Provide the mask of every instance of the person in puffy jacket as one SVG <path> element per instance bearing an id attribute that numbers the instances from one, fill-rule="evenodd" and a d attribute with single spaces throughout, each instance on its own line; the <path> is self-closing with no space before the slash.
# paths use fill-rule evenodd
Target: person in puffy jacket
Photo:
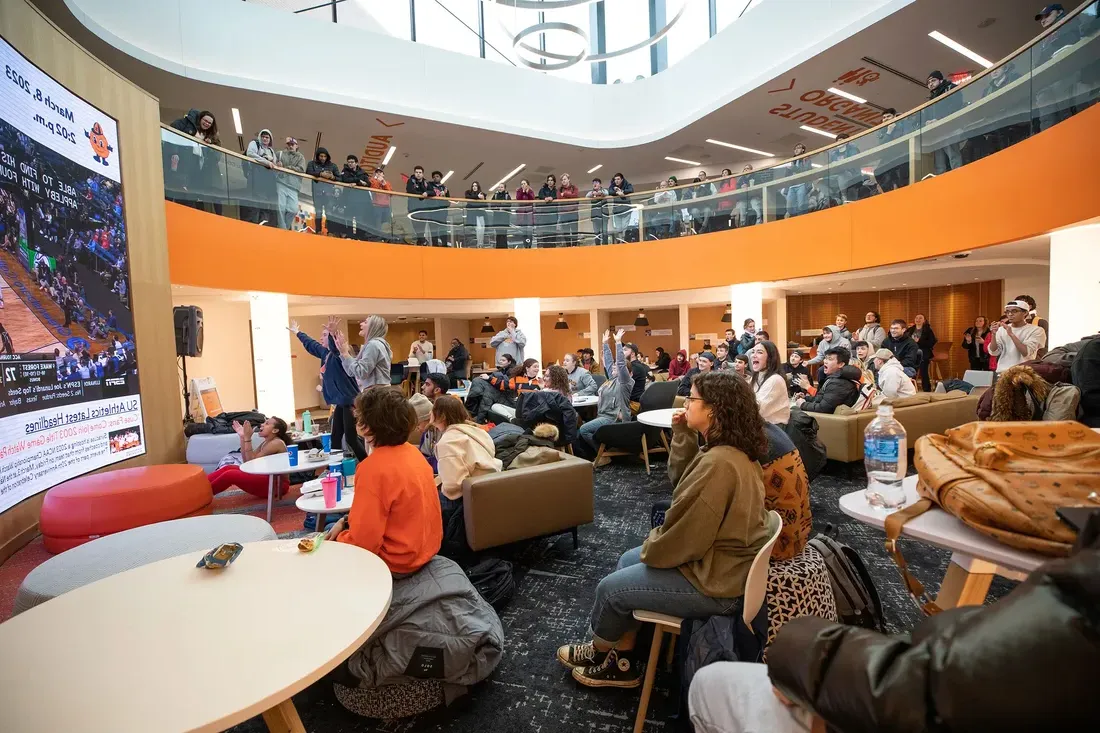
<path id="1" fill-rule="evenodd" d="M 625 241 L 626 231 L 630 223 L 632 208 L 630 204 L 630 196 L 635 192 L 633 187 L 622 173 L 616 173 L 613 177 L 608 188 L 607 208 L 611 221 L 612 236 L 619 241 Z"/>
<path id="2" fill-rule="evenodd" d="M 307 164 L 306 174 L 320 180 L 313 182 L 313 195 L 316 214 L 316 223 L 317 231 L 322 231 L 322 225 L 327 232 L 328 225 L 328 217 L 335 213 L 337 202 L 337 196 L 336 187 L 331 184 L 338 180 L 340 175 L 340 168 L 333 162 L 327 149 L 319 146 L 315 151 L 314 159 Z"/>
<path id="3" fill-rule="evenodd" d="M 917 344 L 910 336 L 908 332 L 908 325 L 904 319 L 894 319 L 891 323 L 888 335 L 882 344 L 882 348 L 886 348 L 894 354 L 900 362 L 907 375 L 911 377 L 917 376 L 917 371 L 921 363 L 921 353 Z"/>
<path id="4" fill-rule="evenodd" d="M 502 183 L 496 186 L 491 199 L 494 203 L 490 205 L 490 223 L 493 228 L 496 249 L 508 249 L 508 235 L 511 224 L 511 208 L 509 204 L 495 202 L 502 202 L 511 201 L 511 196 Z"/>
<path id="5" fill-rule="evenodd" d="M 538 192 L 537 199 L 540 203 L 535 205 L 536 217 L 536 236 L 539 246 L 549 248 L 557 246 L 557 236 L 558 210 L 556 202 L 558 195 L 557 179 L 554 174 L 550 174 Z"/>
<path id="6" fill-rule="evenodd" d="M 688 704 L 695 733 L 750 730 L 786 733 L 827 730 L 843 733 L 965 733 L 1093 730 L 1100 715 L 1100 698 L 1095 693 L 1096 670 L 1100 668 L 1100 622 L 1095 611 L 1100 605 L 1100 538 L 1086 525 L 1077 555 L 1046 562 L 1004 598 L 989 605 L 955 608 L 922 620 L 910 634 L 888 635 L 807 615 L 785 623 L 768 649 L 767 665 L 723 661 L 703 668 L 692 680 Z"/>
<path id="7" fill-rule="evenodd" d="M 880 392 L 875 404 L 885 399 L 898 399 L 915 395 L 916 389 L 911 378 L 905 375 L 901 364 L 888 349 L 883 348 L 874 353 L 873 359 L 877 375 L 877 382 Z"/>
<path id="8" fill-rule="evenodd" d="M 321 360 L 322 395 L 326 403 L 334 407 L 331 426 L 332 448 L 338 451 L 341 439 L 352 451 L 360 462 L 367 455 L 362 442 L 355 430 L 356 421 L 352 413 L 352 405 L 360 390 L 356 381 L 344 367 L 339 348 L 338 320 L 331 317 L 322 335 L 323 344 L 316 341 L 301 331 L 296 321 L 291 321 L 288 328 L 299 340 L 308 353 Z"/>
<path id="9" fill-rule="evenodd" d="M 938 176 L 962 166 L 962 142 L 952 142 L 933 151 L 934 173 Z M 941 101 L 929 106 L 922 112 L 922 124 L 930 124 L 923 119 L 926 115 L 931 121 L 948 117 L 961 109 L 965 105 L 964 94 L 953 94 Z M 946 95 L 957 87 L 945 78 L 941 71 L 935 70 L 928 74 L 926 85 L 930 93 L 929 99 L 934 100 Z"/>
<path id="10" fill-rule="evenodd" d="M 819 377 L 821 384 L 815 396 L 799 399 L 798 406 L 805 412 L 815 412 L 831 414 L 841 405 L 853 406 L 860 395 L 861 370 L 848 364 L 851 358 L 850 352 L 846 348 L 837 347 L 828 350 L 825 354 L 822 373 Z"/>
<path id="11" fill-rule="evenodd" d="M 530 431 L 543 423 L 549 423 L 558 428 L 559 433 L 558 444 L 563 446 L 572 444 L 578 436 L 578 417 L 570 397 L 555 389 L 549 388 L 526 394 L 518 403 L 518 408 L 513 422 Z M 562 367 L 553 365 L 549 368 L 565 371 Z M 561 375 L 562 379 L 569 381 L 565 375 Z"/>

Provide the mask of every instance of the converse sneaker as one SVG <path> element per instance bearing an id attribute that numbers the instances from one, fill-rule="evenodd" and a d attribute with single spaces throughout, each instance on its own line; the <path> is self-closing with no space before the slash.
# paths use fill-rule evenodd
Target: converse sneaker
<path id="1" fill-rule="evenodd" d="M 557 658 L 563 665 L 571 669 L 582 668 L 603 662 L 606 654 L 597 650 L 591 642 L 561 646 L 557 651 Z"/>
<path id="2" fill-rule="evenodd" d="M 641 667 L 634 662 L 627 653 L 611 650 L 605 657 L 601 663 L 587 667 L 575 667 L 571 673 L 576 681 L 586 686 L 593 687 L 607 687 L 630 688 L 638 687 L 642 682 Z"/>

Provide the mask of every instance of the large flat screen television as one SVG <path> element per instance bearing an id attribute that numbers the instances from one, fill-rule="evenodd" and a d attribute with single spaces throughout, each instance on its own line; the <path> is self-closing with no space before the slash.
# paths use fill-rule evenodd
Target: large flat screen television
<path id="1" fill-rule="evenodd" d="M 0 39 L 0 61 L 6 76 L 0 80 L 0 512 L 63 481 L 95 469 L 145 453 L 120 159 L 122 153 L 116 120 L 73 94 Z"/>

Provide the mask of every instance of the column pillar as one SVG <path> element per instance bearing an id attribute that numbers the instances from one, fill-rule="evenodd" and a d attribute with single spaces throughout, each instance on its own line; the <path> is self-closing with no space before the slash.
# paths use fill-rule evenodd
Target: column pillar
<path id="1" fill-rule="evenodd" d="M 524 348 L 524 358 L 534 358 L 542 362 L 541 309 L 541 298 L 515 298 L 513 305 L 513 313 L 518 320 L 520 331 L 521 329 L 528 340 Z"/>
<path id="2" fill-rule="evenodd" d="M 278 293 L 252 292 L 249 296 L 252 339 L 253 366 L 258 410 L 268 416 L 278 416 L 290 423 L 295 417 L 295 409 L 290 340 L 292 336 L 286 327 L 289 322 L 287 295 Z"/>
<path id="3" fill-rule="evenodd" d="M 763 328 L 763 285 L 759 282 L 735 284 L 730 286 L 730 302 L 733 327 L 740 338 L 744 321 L 750 318 L 755 321 L 757 329 Z"/>
<path id="4" fill-rule="evenodd" d="M 1050 326 L 1048 349 L 1063 345 L 1100 331 L 1100 258 L 1100 225 L 1094 224 L 1054 232 L 1050 234 L 1049 307 L 1045 313 L 1042 303 L 1038 304 L 1039 315 L 1048 319 Z M 1015 297 L 1016 293 L 1006 293 L 1005 299 Z"/>
<path id="5" fill-rule="evenodd" d="M 691 353 L 690 338 L 689 306 L 682 302 L 679 306 L 679 349 L 684 350 L 689 354 Z"/>

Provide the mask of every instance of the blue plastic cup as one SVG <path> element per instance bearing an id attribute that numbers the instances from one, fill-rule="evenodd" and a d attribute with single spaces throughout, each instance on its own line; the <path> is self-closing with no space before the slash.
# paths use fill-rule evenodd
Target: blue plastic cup
<path id="1" fill-rule="evenodd" d="M 354 476 L 357 464 L 357 460 L 353 457 L 345 458 L 342 462 L 342 472 L 345 477 Z"/>
<path id="2" fill-rule="evenodd" d="M 331 452 L 331 434 L 326 434 L 321 436 L 322 448 L 325 453 Z"/>
<path id="3" fill-rule="evenodd" d="M 299 449 L 298 445 L 293 444 L 288 446 L 287 447 L 287 451 L 289 463 L 290 466 L 298 466 L 299 460 Z"/>

